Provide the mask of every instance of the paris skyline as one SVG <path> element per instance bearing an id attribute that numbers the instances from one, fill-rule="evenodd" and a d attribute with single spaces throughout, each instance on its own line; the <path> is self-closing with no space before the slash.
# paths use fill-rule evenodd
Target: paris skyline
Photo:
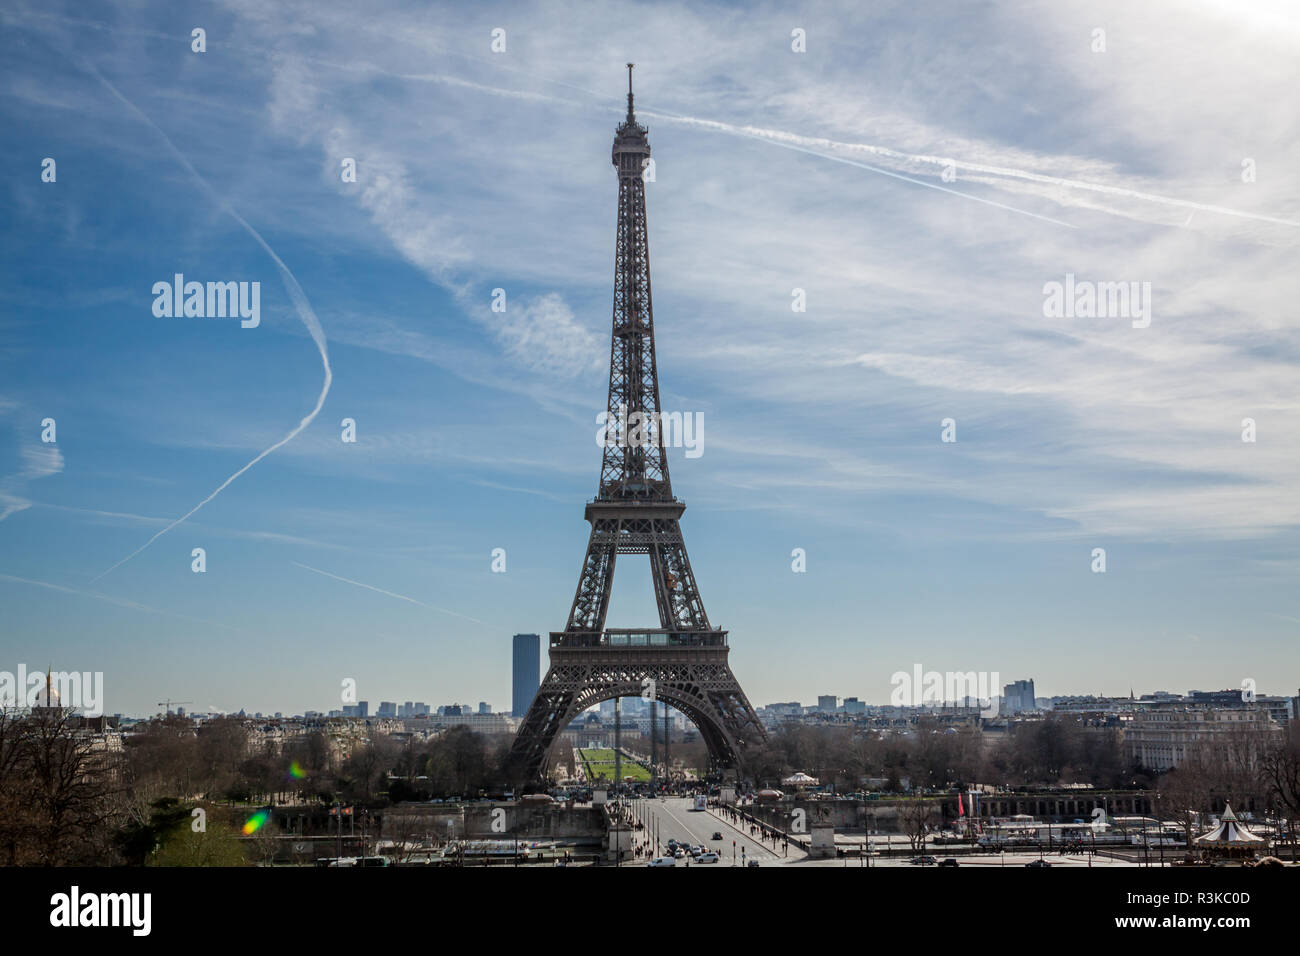
<path id="1" fill-rule="evenodd" d="M 473 13 L 395 4 L 361 14 L 230 4 L 188 8 L 153 3 L 107 15 L 35 3 L 6 9 L 0 48 L 20 69 L 7 85 L 5 313 L 0 368 L 0 665 L 103 671 L 107 711 L 148 712 L 167 695 L 198 709 L 320 710 L 345 677 L 368 699 L 508 700 L 510 635 L 562 629 L 588 530 L 581 513 L 600 472 L 592 435 L 605 404 L 616 188 L 608 166 L 609 135 L 623 112 L 624 62 L 637 62 L 638 115 L 649 128 L 657 167 L 646 188 L 663 406 L 704 422 L 702 454 L 668 451 L 696 571 L 714 623 L 731 631 L 732 666 L 754 705 L 831 693 L 885 701 L 891 675 L 914 665 L 1034 678 L 1047 694 L 1227 688 L 1253 677 L 1265 693 L 1292 693 L 1298 680 L 1296 363 L 1297 120 L 1271 92 L 1294 82 L 1295 22 L 1223 7 L 1073 10 L 968 11 L 941 30 L 906 13 L 649 10 L 635 38 L 611 42 L 629 8 L 617 4 L 577 21 L 489 6 Z M 260 322 L 156 315 L 154 286 L 179 274 L 192 281 L 260 283 Z M 1048 284 L 1147 287 L 1146 315 L 1048 314 Z M 608 624 L 646 626 L 656 615 L 645 571 L 624 559 Z M 1203 62 L 1163 49 L 1170 28 Z M 191 517 L 171 525 L 254 461 Z"/>

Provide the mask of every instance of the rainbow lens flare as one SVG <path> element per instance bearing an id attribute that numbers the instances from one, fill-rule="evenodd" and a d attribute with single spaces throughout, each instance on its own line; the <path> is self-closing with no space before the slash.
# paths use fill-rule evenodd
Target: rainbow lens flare
<path id="1" fill-rule="evenodd" d="M 247 820 L 243 826 L 242 831 L 244 835 L 250 835 L 258 831 L 268 820 L 270 816 L 270 810 L 263 809 L 256 812 Z"/>
<path id="2" fill-rule="evenodd" d="M 290 763 L 289 774 L 290 778 L 297 780 L 304 779 L 307 775 L 305 769 L 300 765 L 298 761 L 295 760 Z"/>

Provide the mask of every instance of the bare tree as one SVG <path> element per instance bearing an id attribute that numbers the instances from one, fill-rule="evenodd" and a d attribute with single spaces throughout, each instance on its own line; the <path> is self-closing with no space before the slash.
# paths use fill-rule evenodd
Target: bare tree
<path id="1" fill-rule="evenodd" d="M 273 863 L 274 859 L 284 842 L 279 827 L 274 819 L 269 819 L 246 840 L 251 856 L 261 865 L 268 866 Z"/>
<path id="2" fill-rule="evenodd" d="M 1183 828 L 1187 844 L 1190 849 L 1195 835 L 1194 828 L 1195 815 L 1208 812 L 1210 808 L 1212 787 L 1211 776 L 1201 753 L 1197 750 L 1189 754 L 1177 768 L 1169 771 L 1159 779 L 1157 790 L 1157 812 L 1161 819 L 1172 819 Z"/>
<path id="3" fill-rule="evenodd" d="M 1283 736 L 1270 747 L 1264 750 L 1260 757 L 1259 768 L 1264 787 L 1282 816 L 1288 820 L 1291 836 L 1293 860 L 1296 855 L 1296 828 L 1300 821 L 1300 721 L 1293 720 L 1289 723 Z"/>
<path id="4" fill-rule="evenodd" d="M 929 801 L 922 799 L 907 800 L 898 810 L 898 823 L 908 838 L 913 851 L 919 852 L 924 849 L 927 832 L 936 820 L 935 808 Z"/>
<path id="5" fill-rule="evenodd" d="M 115 757 L 96 745 L 93 736 L 77 732 L 78 719 L 69 709 L 40 708 L 24 715 L 0 715 L 0 818 L 0 845 L 11 864 L 52 866 L 101 863 L 111 859 L 111 826 L 121 810 L 115 798 L 119 787 Z"/>
<path id="6" fill-rule="evenodd" d="M 400 864 L 408 862 L 417 850 L 421 850 L 429 831 L 428 816 L 419 813 L 391 808 L 384 813 L 382 824 L 382 838 L 393 863 Z"/>

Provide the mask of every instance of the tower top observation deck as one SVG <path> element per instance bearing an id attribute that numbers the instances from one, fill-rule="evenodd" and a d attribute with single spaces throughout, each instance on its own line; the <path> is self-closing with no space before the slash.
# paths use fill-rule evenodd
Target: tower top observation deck
<path id="1" fill-rule="evenodd" d="M 632 71 L 634 64 L 628 63 L 628 106 L 626 118 L 617 128 L 612 148 L 612 162 L 621 178 L 641 175 L 645 161 L 649 159 L 651 152 L 647 137 L 648 129 L 637 122 L 635 117 L 632 84 Z"/>

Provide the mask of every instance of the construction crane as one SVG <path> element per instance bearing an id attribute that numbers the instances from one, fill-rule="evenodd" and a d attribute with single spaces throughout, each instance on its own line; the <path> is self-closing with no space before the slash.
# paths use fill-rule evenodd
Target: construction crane
<path id="1" fill-rule="evenodd" d="M 157 702 L 157 706 L 165 706 L 165 715 L 171 715 L 172 711 L 172 705 L 192 704 L 192 701 L 184 701 L 168 699 L 162 702 Z"/>

